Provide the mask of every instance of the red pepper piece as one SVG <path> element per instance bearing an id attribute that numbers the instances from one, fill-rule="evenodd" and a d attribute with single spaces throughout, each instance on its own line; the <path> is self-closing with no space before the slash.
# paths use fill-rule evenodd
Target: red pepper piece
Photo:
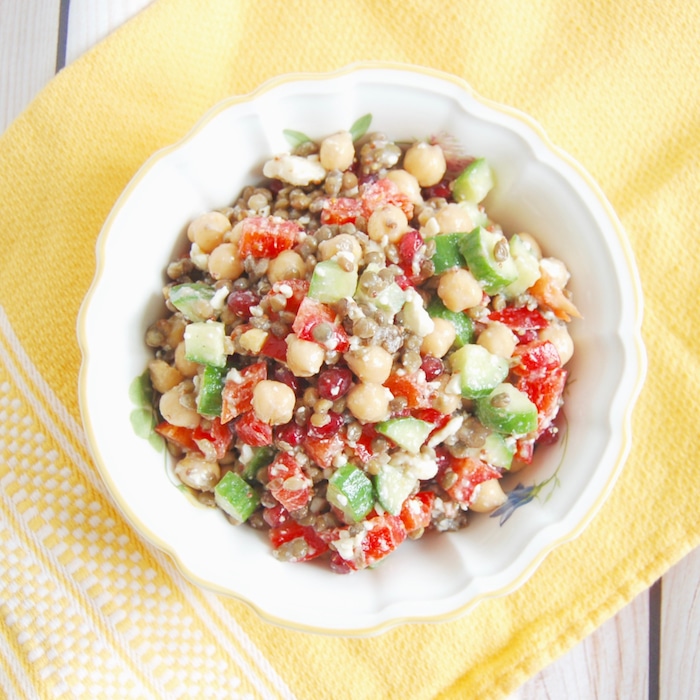
<path id="1" fill-rule="evenodd" d="M 302 228 L 297 222 L 285 220 L 279 217 L 271 217 L 255 216 L 244 219 L 240 225 L 242 230 L 239 245 L 239 251 L 241 258 L 249 257 L 260 258 L 273 258 L 283 251 L 292 248 L 296 243 Z"/>

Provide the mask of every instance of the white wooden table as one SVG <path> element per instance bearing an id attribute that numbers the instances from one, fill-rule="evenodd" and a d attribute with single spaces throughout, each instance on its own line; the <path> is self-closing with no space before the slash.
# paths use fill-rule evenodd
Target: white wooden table
<path id="1" fill-rule="evenodd" d="M 700 550 L 696 550 L 659 581 L 561 659 L 544 670 L 512 695 L 510 700 L 549 700 L 598 698 L 602 700 L 687 700 L 700 697 Z M 151 0 L 0 0 L 0 134 L 55 74 L 148 4 Z"/>

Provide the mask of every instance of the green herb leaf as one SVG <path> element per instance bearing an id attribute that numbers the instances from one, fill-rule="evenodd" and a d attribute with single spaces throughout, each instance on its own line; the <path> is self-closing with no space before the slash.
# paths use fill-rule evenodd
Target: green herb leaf
<path id="1" fill-rule="evenodd" d="M 306 134 L 301 132 L 289 129 L 284 129 L 283 133 L 292 148 L 298 148 L 301 144 L 312 141 Z"/>
<path id="2" fill-rule="evenodd" d="M 356 120 L 350 128 L 350 133 L 354 142 L 356 141 L 366 134 L 372 121 L 372 114 L 368 113 Z"/>

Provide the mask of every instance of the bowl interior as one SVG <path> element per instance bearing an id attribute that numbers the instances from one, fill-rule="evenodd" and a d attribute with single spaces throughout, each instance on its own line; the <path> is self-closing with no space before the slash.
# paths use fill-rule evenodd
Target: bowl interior
<path id="1" fill-rule="evenodd" d="M 186 575 L 200 584 L 246 600 L 270 620 L 307 629 L 353 633 L 374 631 L 403 620 L 443 619 L 464 610 L 484 596 L 504 593 L 523 582 L 548 550 L 582 530 L 611 487 L 628 449 L 629 411 L 640 384 L 644 364 L 639 333 L 641 298 L 632 260 L 621 227 L 598 189 L 578 165 L 549 145 L 537 126 L 521 114 L 478 98 L 459 80 L 427 70 L 372 66 L 348 68 L 336 74 L 279 79 L 248 98 L 230 100 L 212 109 L 183 141 L 154 155 L 142 168 L 119 199 L 100 236 L 96 279 L 81 312 L 79 331 L 84 360 L 81 376 L 81 408 L 96 462 L 115 499 L 131 522 L 146 538 L 173 555 Z M 508 232 L 529 231 L 539 240 L 546 254 L 564 259 L 572 274 L 570 286 L 584 318 L 570 325 L 576 348 L 566 400 L 567 439 L 539 451 L 532 469 L 509 478 L 510 485 L 539 483 L 559 470 L 549 498 L 535 499 L 501 526 L 498 519 L 479 515 L 465 531 L 429 537 L 401 548 L 376 570 L 343 578 L 319 566 L 281 564 L 271 556 L 265 535 L 246 527 L 232 528 L 220 512 L 193 505 L 171 482 L 166 455 L 135 434 L 131 420 L 137 407 L 128 391 L 133 379 L 142 373 L 151 354 L 142 341 L 148 325 L 162 313 L 163 269 L 184 242 L 186 224 L 201 212 L 231 203 L 245 185 L 259 181 L 263 162 L 273 154 L 290 149 L 282 130 L 295 129 L 317 138 L 349 126 L 365 113 L 372 113 L 372 128 L 399 140 L 446 133 L 457 139 L 466 153 L 487 157 L 495 170 L 497 185 L 485 203 L 490 213 Z"/>

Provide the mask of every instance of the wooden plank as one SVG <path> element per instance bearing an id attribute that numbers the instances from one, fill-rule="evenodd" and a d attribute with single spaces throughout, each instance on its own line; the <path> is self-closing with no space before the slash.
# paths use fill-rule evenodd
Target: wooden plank
<path id="1" fill-rule="evenodd" d="M 648 634 L 649 624 L 648 591 L 640 595 L 592 634 L 557 661 L 545 669 L 510 696 L 508 700 L 547 700 L 565 698 L 570 700 L 596 698 L 633 698 L 637 700 L 648 699 Z"/>
<path id="2" fill-rule="evenodd" d="M 19 2 L 11 0 L 0 0 L 0 134 L 4 131 L 54 75 L 56 63 L 60 0 L 23 0 Z"/>
<path id="3" fill-rule="evenodd" d="M 94 0 L 71 0 L 68 27 L 68 38 L 66 50 L 66 64 L 70 63 L 88 50 L 152 2 L 152 0 L 120 0 L 120 2 L 94 2 Z"/>
<path id="4" fill-rule="evenodd" d="M 661 700 L 676 700 L 680 698 L 700 698 L 700 548 L 695 550 L 667 573 L 663 578 L 662 589 L 660 696 Z"/>

